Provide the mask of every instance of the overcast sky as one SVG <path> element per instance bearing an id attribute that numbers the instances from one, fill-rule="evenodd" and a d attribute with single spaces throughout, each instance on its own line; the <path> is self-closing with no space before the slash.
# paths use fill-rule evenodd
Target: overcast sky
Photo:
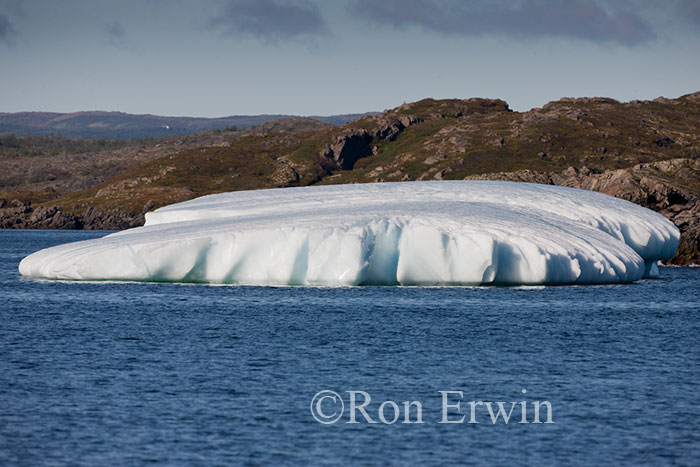
<path id="1" fill-rule="evenodd" d="M 621 100 L 673 97 L 700 90 L 700 0 L 324 0 L 0 0 L 0 112 L 106 110 L 166 115 L 215 116 L 270 113 L 321 115 L 381 110 L 426 97 L 443 98 L 491 97 L 504 99 L 516 110 L 526 110 L 564 96 L 609 96 Z"/>

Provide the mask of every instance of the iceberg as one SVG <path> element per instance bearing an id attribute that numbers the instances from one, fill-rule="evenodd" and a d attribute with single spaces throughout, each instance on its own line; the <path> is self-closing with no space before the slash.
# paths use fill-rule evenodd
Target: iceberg
<path id="1" fill-rule="evenodd" d="M 146 214 L 146 225 L 95 239 L 56 246 L 33 253 L 22 260 L 18 269 L 23 276 L 48 279 L 154 281 L 258 285 L 302 285 L 325 286 L 386 285 L 583 284 L 624 283 L 658 275 L 657 262 L 674 256 L 679 240 L 679 230 L 663 216 L 635 204 L 599 193 L 562 187 L 524 183 L 481 181 L 436 181 L 341 185 L 270 189 L 215 194 L 164 207 Z"/>

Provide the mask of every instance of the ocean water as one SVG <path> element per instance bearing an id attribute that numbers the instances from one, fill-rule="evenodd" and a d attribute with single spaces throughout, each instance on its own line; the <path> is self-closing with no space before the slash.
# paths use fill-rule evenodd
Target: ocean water
<path id="1" fill-rule="evenodd" d="M 530 465 L 697 465 L 700 451 L 700 268 L 661 268 L 661 278 L 620 286 L 447 288 L 312 288 L 215 286 L 136 283 L 85 283 L 38 281 L 20 278 L 16 267 L 23 256 L 46 246 L 100 236 L 105 232 L 0 231 L 0 465 L 231 465 L 465 464 Z M 507 411 L 514 407 L 509 423 L 492 418 L 485 403 L 497 414 L 499 401 Z M 552 423 L 534 423 L 534 406 L 540 407 L 539 421 Z M 419 403 L 423 423 L 416 423 Z"/>

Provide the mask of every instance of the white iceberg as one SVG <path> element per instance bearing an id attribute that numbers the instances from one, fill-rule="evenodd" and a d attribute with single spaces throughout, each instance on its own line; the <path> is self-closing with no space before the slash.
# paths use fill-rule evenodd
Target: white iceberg
<path id="1" fill-rule="evenodd" d="M 302 187 L 225 193 L 206 196 L 161 208 L 146 215 L 145 226 L 115 233 L 102 238 L 57 246 L 37 252 L 23 259 L 18 269 L 23 276 L 48 279 L 160 281 L 266 285 L 366 285 L 592 284 L 629 282 L 658 274 L 657 261 L 673 257 L 679 241 L 679 230 L 661 215 L 631 203 L 599 193 L 561 187 L 521 183 L 477 181 L 441 181 Z"/>

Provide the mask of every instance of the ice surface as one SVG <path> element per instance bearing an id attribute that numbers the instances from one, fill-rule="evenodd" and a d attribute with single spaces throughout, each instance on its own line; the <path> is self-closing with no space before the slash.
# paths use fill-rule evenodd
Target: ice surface
<path id="1" fill-rule="evenodd" d="M 396 284 L 400 285 L 609 283 L 628 282 L 657 274 L 656 261 L 673 257 L 679 240 L 679 230 L 661 215 L 628 202 L 599 193 L 560 187 L 522 183 L 475 181 L 442 181 L 321 186 L 222 193 L 167 206 L 146 215 L 146 225 L 97 239 L 57 246 L 34 253 L 20 262 L 21 275 L 53 279 L 166 281 L 252 284 L 325 285 Z"/>

